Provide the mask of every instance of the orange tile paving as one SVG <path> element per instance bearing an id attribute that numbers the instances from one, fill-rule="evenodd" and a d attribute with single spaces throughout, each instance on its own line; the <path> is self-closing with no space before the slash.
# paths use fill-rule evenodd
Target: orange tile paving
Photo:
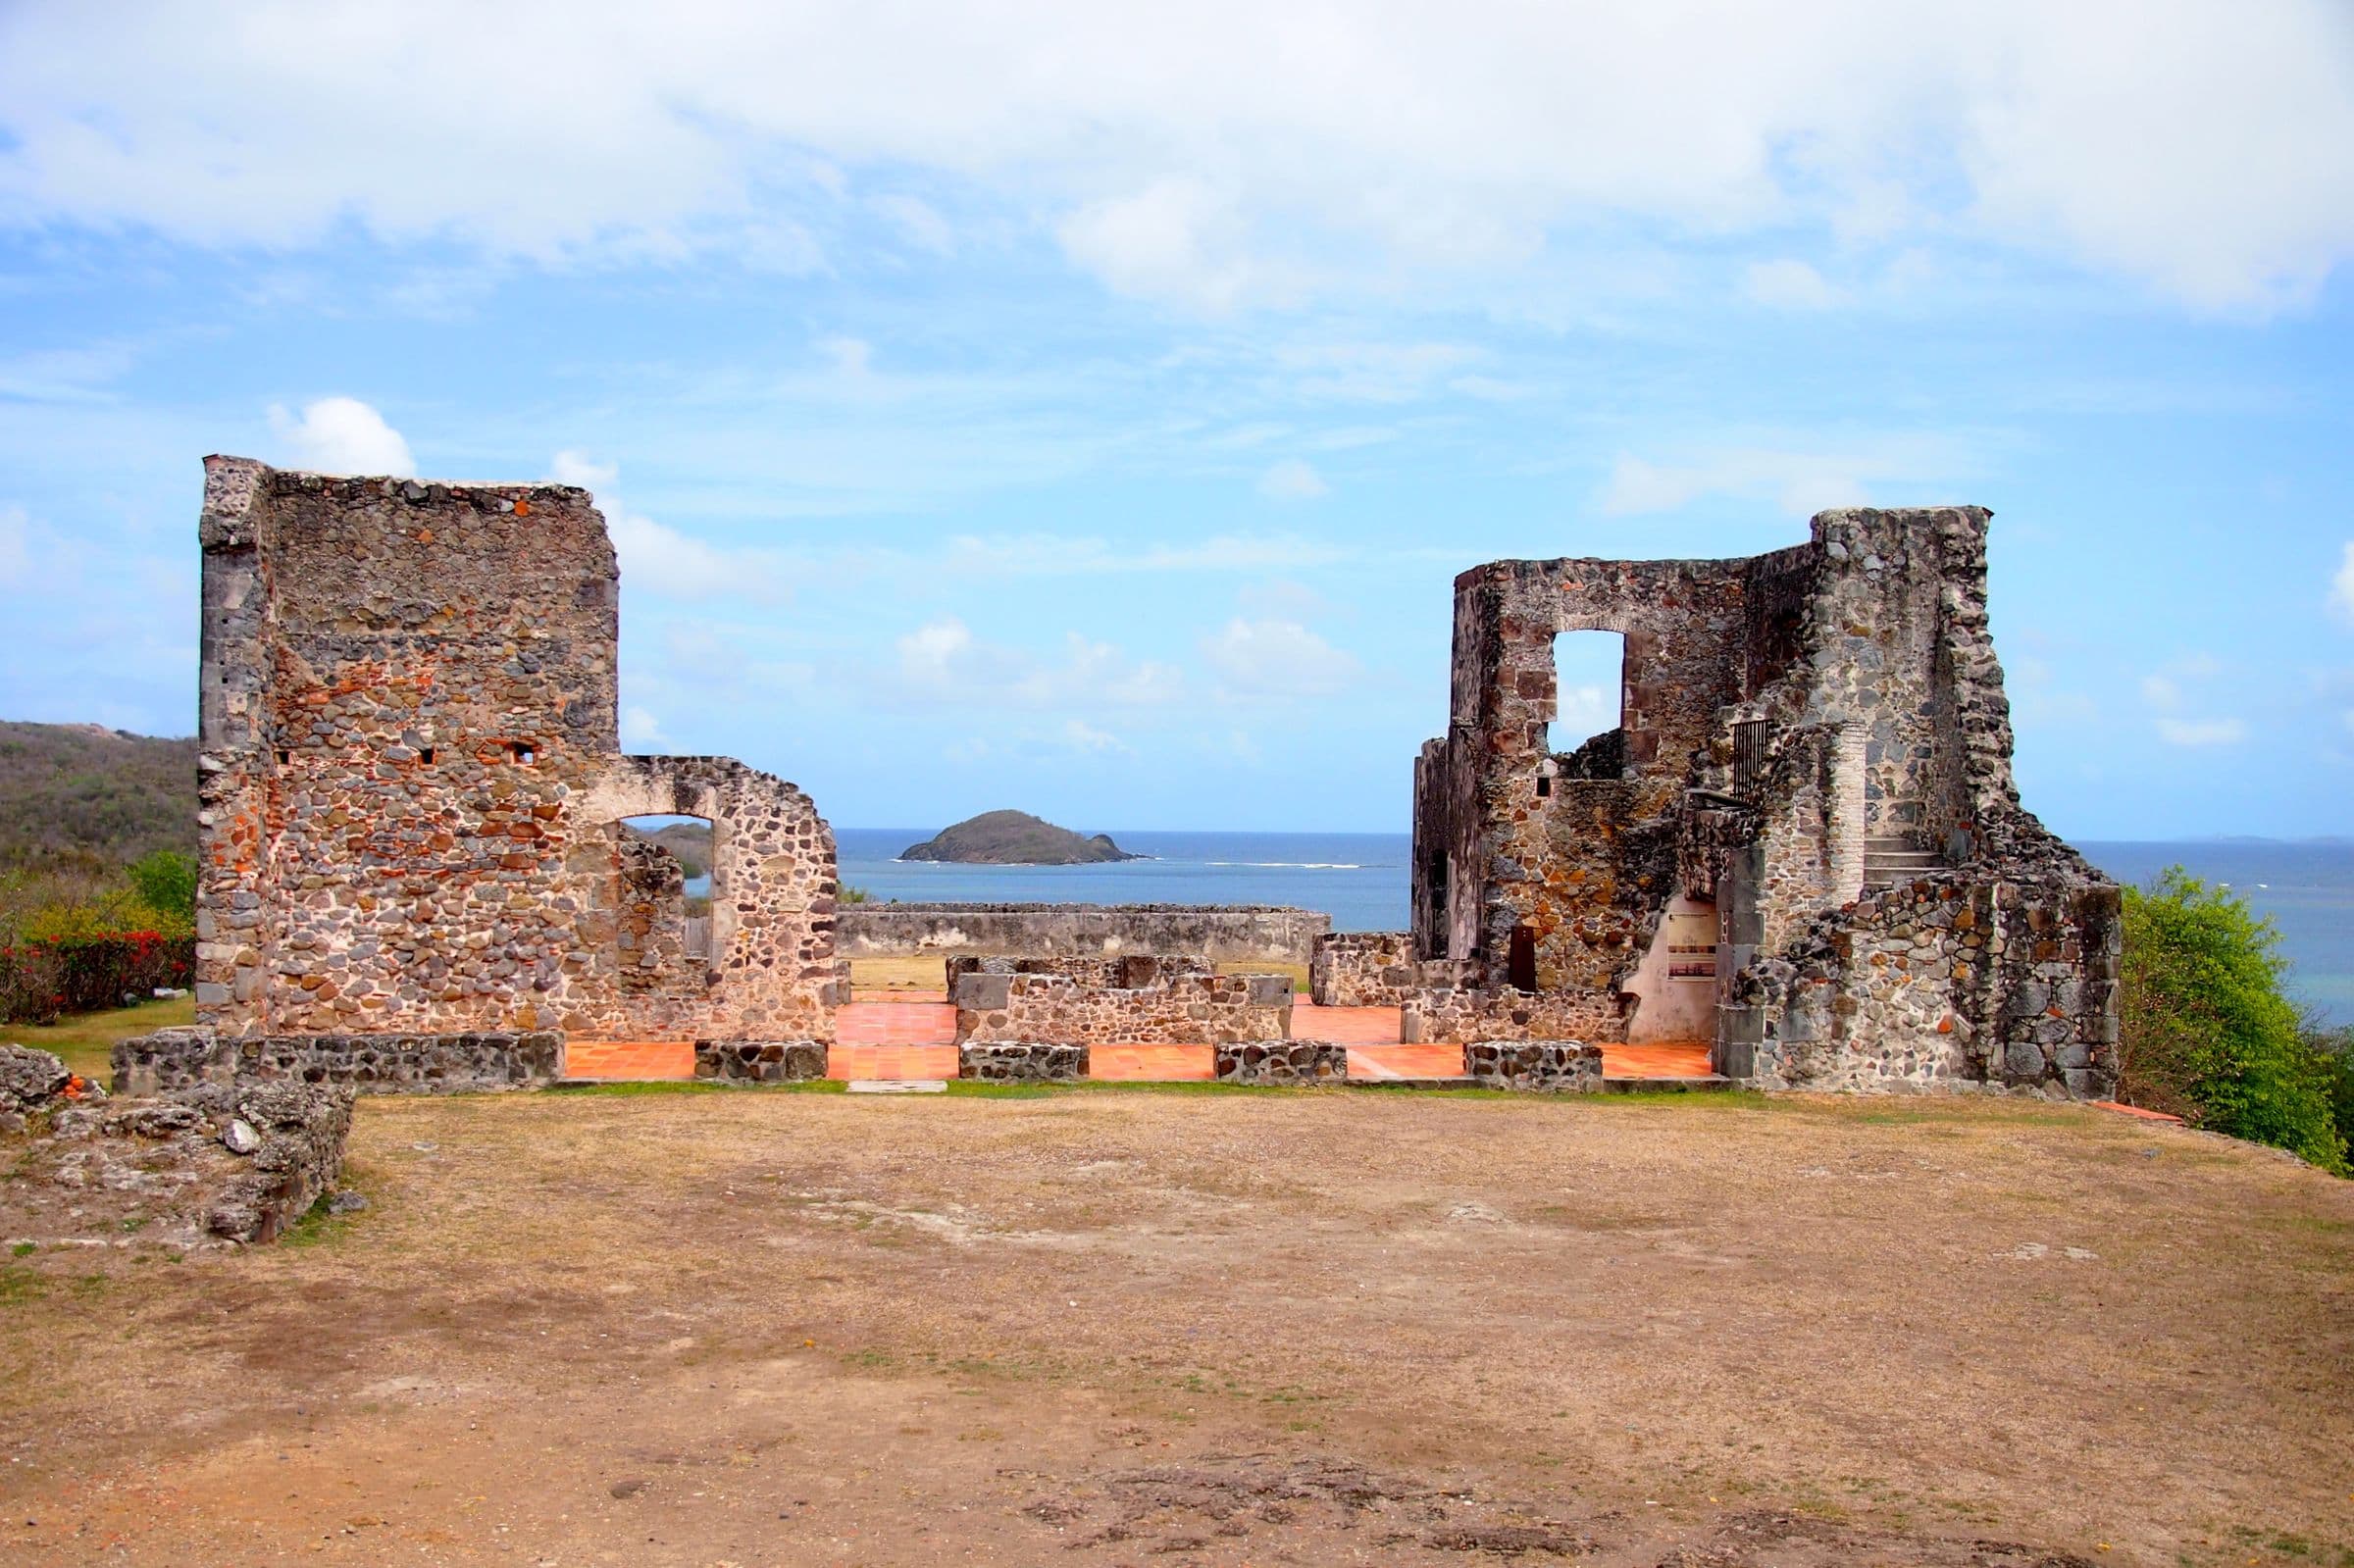
<path id="1" fill-rule="evenodd" d="M 1163 1082 L 1207 1082 L 1215 1078 L 1215 1048 L 1207 1043 L 1183 1045 L 1104 1045 L 1090 1048 L 1087 1076 L 1100 1081 Z"/>
<path id="2" fill-rule="evenodd" d="M 565 1075 L 575 1079 L 616 1081 L 688 1080 L 693 1078 L 693 1047 L 688 1041 L 609 1041 L 568 1040 L 565 1053 Z"/>
<path id="3" fill-rule="evenodd" d="M 931 1045 L 954 1043 L 956 1008 L 940 1002 L 852 1002 L 837 1010 L 837 1040 L 844 1045 Z"/>
<path id="4" fill-rule="evenodd" d="M 828 1052 L 828 1078 L 850 1081 L 900 1080 L 952 1080 L 958 1077 L 958 1053 L 954 1044 L 837 1044 Z"/>
<path id="5" fill-rule="evenodd" d="M 1711 1047 L 1705 1043 L 1662 1043 L 1638 1045 L 1606 1044 L 1602 1047 L 1605 1078 L 1661 1079 L 1709 1078 L 1714 1076 Z"/>
<path id="6" fill-rule="evenodd" d="M 1401 1040 L 1402 1011 L 1399 1007 L 1358 1007 L 1321 1006 L 1303 1000 L 1294 1003 L 1292 1037 L 1296 1040 L 1323 1041 L 1351 1045 L 1396 1044 Z"/>
<path id="7" fill-rule="evenodd" d="M 1388 1044 L 1351 1045 L 1348 1051 L 1349 1075 L 1352 1080 L 1368 1081 L 1463 1077 L 1464 1054 L 1460 1044 Z"/>

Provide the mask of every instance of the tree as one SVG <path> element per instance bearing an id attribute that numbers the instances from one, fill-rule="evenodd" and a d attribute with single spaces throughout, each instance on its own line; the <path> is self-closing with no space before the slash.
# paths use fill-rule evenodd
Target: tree
<path id="1" fill-rule="evenodd" d="M 2348 1151 L 2331 1110 L 2329 1065 L 2300 1028 L 2299 1015 L 2280 989 L 2285 968 L 2275 928 L 2225 889 L 2210 886 L 2175 867 L 2163 873 L 2145 887 L 2125 889 L 2121 1012 L 2124 1095 L 2133 1103 L 2171 1110 L 2214 1131 L 2289 1149 L 2325 1169 L 2345 1175 Z"/>
<path id="2" fill-rule="evenodd" d="M 174 850 L 156 849 L 129 865 L 125 872 L 143 904 L 160 915 L 186 921 L 193 920 L 197 887 L 197 865 L 191 857 Z"/>

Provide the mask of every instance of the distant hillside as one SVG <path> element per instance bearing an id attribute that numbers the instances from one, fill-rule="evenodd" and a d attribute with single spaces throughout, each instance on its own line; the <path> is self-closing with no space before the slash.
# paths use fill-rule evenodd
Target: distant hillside
<path id="1" fill-rule="evenodd" d="M 685 875 L 690 881 L 708 875 L 712 861 L 713 834 L 709 825 L 696 823 L 675 823 L 649 833 L 628 824 L 623 825 L 631 836 L 653 842 L 667 850 L 682 863 Z"/>
<path id="2" fill-rule="evenodd" d="M 987 864 L 1061 865 L 1111 862 L 1143 858 L 1123 851 L 1105 835 L 1086 837 L 1023 812 L 1003 810 L 985 813 L 946 829 L 932 839 L 901 851 L 900 860 Z"/>
<path id="3" fill-rule="evenodd" d="M 193 854 L 196 846 L 196 738 L 163 738 L 135 735 L 91 725 L 56 725 L 0 721 L 0 864 L 66 852 L 87 853 L 111 862 L 129 862 L 161 847 Z"/>

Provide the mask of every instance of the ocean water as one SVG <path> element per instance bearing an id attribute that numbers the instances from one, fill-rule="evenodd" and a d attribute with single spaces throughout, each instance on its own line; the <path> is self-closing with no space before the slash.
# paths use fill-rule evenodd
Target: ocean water
<path id="1" fill-rule="evenodd" d="M 2332 1026 L 2354 1025 L 2354 845 L 2224 840 L 2160 842 L 2080 842 L 2075 846 L 2099 868 L 2122 883 L 2140 884 L 2175 864 L 2207 883 L 2225 885 L 2273 922 L 2280 935 L 2279 950 L 2291 965 L 2285 987 L 2292 998 Z"/>
<path id="2" fill-rule="evenodd" d="M 959 866 L 896 860 L 899 850 L 932 836 L 927 829 L 842 829 L 837 832 L 842 880 L 879 898 L 909 900 L 1289 905 L 1327 912 L 1339 930 L 1398 930 L 1407 925 L 1409 838 L 1407 835 L 1159 833 L 1110 831 L 1123 848 L 1154 858 L 1104 865 L 1066 867 Z M 2103 872 L 2134 885 L 2176 863 L 2203 880 L 2227 885 L 2275 923 L 2290 965 L 2290 995 L 2332 1025 L 2354 1025 L 2354 845 L 2222 841 L 2086 842 L 2078 846 Z"/>
<path id="3" fill-rule="evenodd" d="M 1407 835 L 1160 833 L 1108 830 L 1122 849 L 1152 859 L 1068 867 L 962 865 L 896 861 L 898 851 L 931 838 L 936 829 L 837 829 L 840 880 L 878 898 L 912 901 L 1049 902 L 1286 905 L 1327 912 L 1339 930 L 1398 930 L 1407 925 L 1409 838 Z"/>

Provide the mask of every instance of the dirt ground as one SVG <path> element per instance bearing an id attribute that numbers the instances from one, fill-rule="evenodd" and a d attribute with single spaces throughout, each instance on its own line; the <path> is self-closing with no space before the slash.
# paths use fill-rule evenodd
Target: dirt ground
<path id="1" fill-rule="evenodd" d="M 36 1251 L 0 1269 L 0 1561 L 32 1563 L 1016 1564 L 1543 1563 L 1722 1565 L 2354 1562 L 2354 1189 L 2267 1152 L 2088 1110 L 1979 1103 L 1704 1096 L 1561 1100 L 1371 1091 L 1074 1090 L 914 1097 L 786 1091 L 567 1092 L 362 1103 L 349 1174 L 371 1205 L 270 1248 L 175 1260 L 153 1247 Z"/>

